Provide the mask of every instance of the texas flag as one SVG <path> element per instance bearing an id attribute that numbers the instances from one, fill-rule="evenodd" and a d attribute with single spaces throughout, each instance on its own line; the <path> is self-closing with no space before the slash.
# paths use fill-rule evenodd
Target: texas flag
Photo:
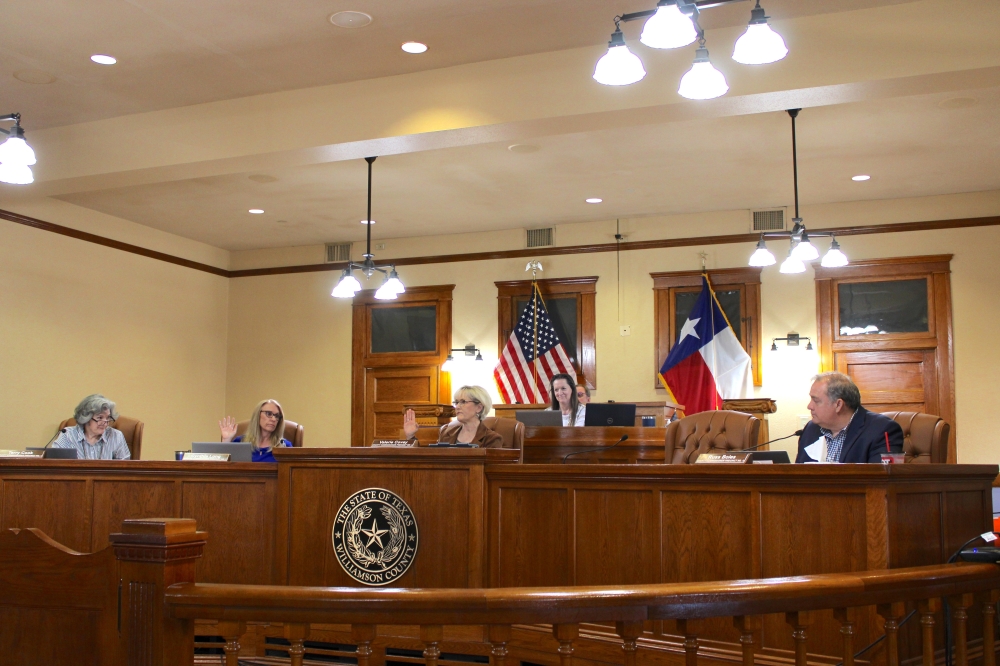
<path id="1" fill-rule="evenodd" d="M 752 397 L 751 360 L 735 335 L 704 275 L 701 293 L 660 371 L 661 380 L 676 402 L 686 406 L 685 414 L 720 409 L 724 399 Z"/>

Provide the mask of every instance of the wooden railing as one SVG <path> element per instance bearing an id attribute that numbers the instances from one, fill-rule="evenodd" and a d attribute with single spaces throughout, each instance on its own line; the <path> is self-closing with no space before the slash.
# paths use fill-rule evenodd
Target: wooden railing
<path id="1" fill-rule="evenodd" d="M 380 625 L 420 627 L 416 635 L 426 666 L 439 666 L 446 627 L 482 626 L 481 648 L 495 666 L 511 663 L 512 637 L 526 625 L 551 625 L 555 653 L 548 652 L 564 666 L 570 666 L 581 637 L 581 623 L 612 623 L 621 643 L 620 662 L 634 666 L 646 622 L 667 619 L 676 625 L 686 666 L 697 666 L 705 618 L 731 618 L 739 634 L 743 666 L 751 666 L 762 656 L 757 641 L 764 616 L 783 615 L 792 639 L 795 666 L 806 666 L 809 655 L 809 632 L 818 611 L 831 610 L 839 625 L 843 666 L 854 666 L 856 634 L 867 634 L 865 619 L 873 606 L 882 620 L 884 664 L 899 666 L 900 623 L 910 609 L 919 615 L 922 666 L 935 666 L 935 627 L 949 608 L 953 666 L 967 666 L 970 610 L 982 616 L 982 666 L 995 666 L 995 609 L 1000 596 L 1000 565 L 964 563 L 903 569 L 751 580 L 654 585 L 587 587 L 457 589 L 318 588 L 312 587 L 196 584 L 194 568 L 207 539 L 191 519 L 125 520 L 122 533 L 111 535 L 117 567 L 107 551 L 88 556 L 75 553 L 30 530 L 0 534 L 0 603 L 16 621 L 0 634 L 0 644 L 29 656 L 24 646 L 43 646 L 58 658 L 46 663 L 94 663 L 95 655 L 79 652 L 101 646 L 102 663 L 150 666 L 176 666 L 193 663 L 195 620 L 215 622 L 215 630 L 224 637 L 225 666 L 236 666 L 247 622 L 280 624 L 292 665 L 301 666 L 313 625 L 348 625 L 358 666 L 371 666 Z M 97 636 L 77 645 L 63 634 L 85 615 Z M 49 614 L 44 622 L 32 621 L 43 608 Z"/>

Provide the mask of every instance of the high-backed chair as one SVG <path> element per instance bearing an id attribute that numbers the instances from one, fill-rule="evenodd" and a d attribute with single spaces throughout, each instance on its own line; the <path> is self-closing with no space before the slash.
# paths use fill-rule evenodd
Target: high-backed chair
<path id="1" fill-rule="evenodd" d="M 503 417 L 485 417 L 482 422 L 486 427 L 496 432 L 502 436 L 504 441 L 503 447 L 513 449 L 523 450 L 523 445 L 525 433 L 525 425 L 515 419 Z"/>
<path id="2" fill-rule="evenodd" d="M 139 460 L 140 458 L 144 426 L 143 422 L 133 418 L 124 416 L 121 416 L 115 421 L 112 427 L 122 432 L 125 441 L 129 449 L 132 460 Z M 77 424 L 74 418 L 70 418 L 63 421 L 59 426 L 53 441 L 58 437 L 60 433 L 64 428 L 76 426 Z"/>
<path id="3" fill-rule="evenodd" d="M 904 451 L 906 463 L 946 463 L 947 459 L 950 425 L 938 416 L 934 415 L 914 412 L 884 412 L 883 414 L 894 420 L 901 426 L 904 436 Z"/>
<path id="4" fill-rule="evenodd" d="M 665 462 L 669 464 L 682 464 L 693 463 L 700 454 L 710 452 L 722 452 L 745 449 L 756 444 L 760 427 L 760 420 L 749 414 L 727 410 L 718 410 L 697 413 L 667 424 L 665 435 Z"/>
<path id="5" fill-rule="evenodd" d="M 291 443 L 293 447 L 303 447 L 304 427 L 298 423 L 287 420 L 284 421 L 284 431 L 282 436 Z M 242 436 L 246 433 L 250 420 L 242 421 L 237 424 L 236 436 Z"/>

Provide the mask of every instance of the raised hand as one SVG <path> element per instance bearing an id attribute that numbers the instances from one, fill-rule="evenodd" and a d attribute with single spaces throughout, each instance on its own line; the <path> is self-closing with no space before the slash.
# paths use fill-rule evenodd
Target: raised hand
<path id="1" fill-rule="evenodd" d="M 414 437 L 419 427 L 416 418 L 414 410 L 410 409 L 405 412 L 403 426 L 404 432 L 407 438 L 411 438 Z"/>
<path id="2" fill-rule="evenodd" d="M 224 442 L 231 442 L 235 436 L 237 428 L 235 419 L 231 416 L 227 416 L 219 422 L 222 440 Z"/>

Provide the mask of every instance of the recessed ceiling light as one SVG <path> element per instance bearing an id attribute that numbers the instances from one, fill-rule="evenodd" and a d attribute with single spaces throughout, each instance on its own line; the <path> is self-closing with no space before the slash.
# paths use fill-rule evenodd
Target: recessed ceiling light
<path id="1" fill-rule="evenodd" d="M 259 209 L 249 209 L 248 213 L 253 214 L 263 214 L 265 210 Z"/>
<path id="2" fill-rule="evenodd" d="M 426 52 L 428 48 L 425 44 L 418 42 L 405 42 L 401 47 L 405 52 L 413 54 L 418 54 Z"/>
<path id="3" fill-rule="evenodd" d="M 359 224 L 366 225 L 370 224 L 374 224 L 377 222 L 373 220 L 369 222 L 368 220 L 363 220 L 359 222 L 361 223 Z"/>
<path id="4" fill-rule="evenodd" d="M 598 198 L 588 198 L 584 201 L 589 204 L 595 204 L 602 203 L 604 199 Z"/>
<path id="5" fill-rule="evenodd" d="M 116 64 L 117 60 L 113 57 L 109 55 L 100 54 L 92 55 L 90 59 L 94 62 L 98 64 L 105 65 L 112 65 Z"/>
<path id="6" fill-rule="evenodd" d="M 351 28 L 358 28 L 368 26 L 372 21 L 372 17 L 364 12 L 350 11 L 343 11 L 332 14 L 329 18 L 330 22 L 338 27 Z"/>
<path id="7" fill-rule="evenodd" d="M 870 180 L 871 176 L 869 175 L 857 175 L 852 177 L 852 180 L 858 182 Z"/>

